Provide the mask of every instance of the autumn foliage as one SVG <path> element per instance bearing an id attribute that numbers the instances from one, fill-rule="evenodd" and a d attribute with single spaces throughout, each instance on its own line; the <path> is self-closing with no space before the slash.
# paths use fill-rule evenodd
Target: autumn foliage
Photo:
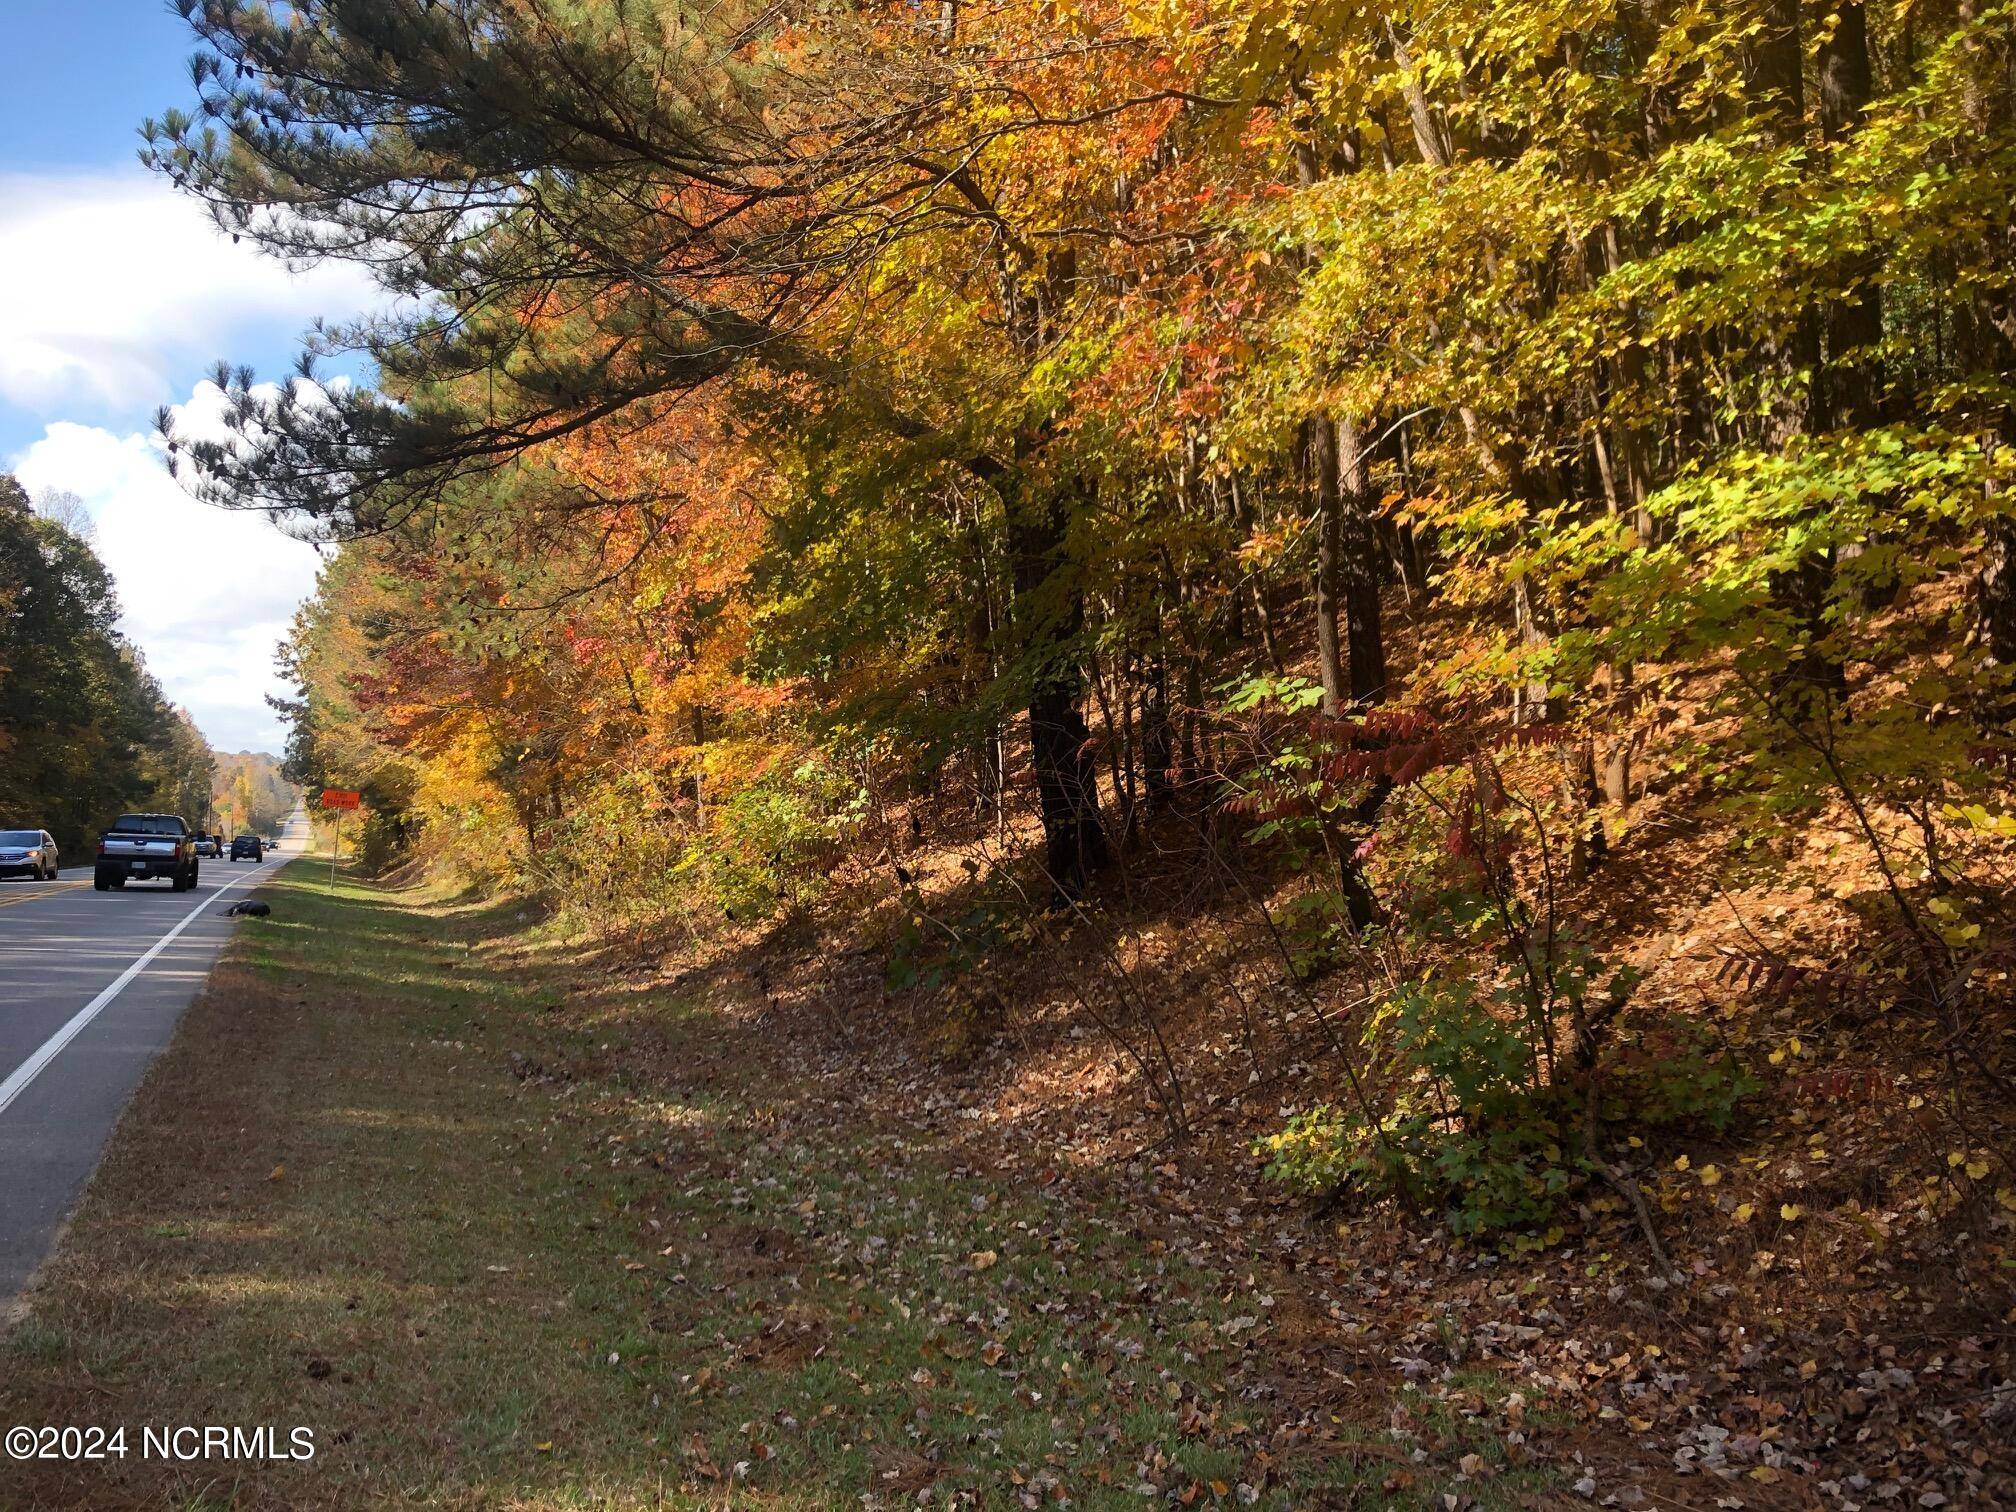
<path id="1" fill-rule="evenodd" d="M 232 229 L 288 256 L 368 258 L 400 303 L 315 348 L 370 357 L 369 382 L 218 372 L 234 434 L 170 444 L 188 486 L 227 506 L 270 510 L 341 545 L 293 638 L 295 779 L 366 790 L 374 860 L 419 853 L 490 885 L 531 885 L 578 921 L 633 934 L 708 933 L 804 911 L 841 872 L 890 866 L 920 931 L 923 891 L 900 857 L 946 837 L 989 837 L 1017 908 L 1082 921 L 1131 888 L 1133 857 L 1193 846 L 1201 875 L 1264 914 L 1295 990 L 1347 978 L 1356 1004 L 1338 1100 L 1279 1136 L 1284 1175 L 1316 1190 L 1365 1183 L 1479 1229 L 1543 1225 L 1563 1192 L 1604 1183 L 1636 1207 L 1629 1129 L 1725 1126 L 1754 1083 L 1736 1055 L 1658 1014 L 1632 1026 L 1642 969 L 1577 930 L 1621 856 L 1656 874 L 1665 844 L 1713 832 L 1705 875 L 1760 854 L 1789 869 L 1812 826 L 1839 830 L 1865 955 L 1843 964 L 1939 1045 L 1956 1111 L 2009 1086 L 1991 1026 L 2006 1006 L 2009 715 L 2016 644 L 2013 22 L 2007 5 L 1351 5 L 1322 0 L 1064 0 L 777 6 L 525 0 L 189 0 L 200 107 L 150 124 L 149 159 Z M 1761 959 L 1718 984 L 1774 992 L 1830 979 Z M 1008 938 L 991 912 L 934 966 Z M 2008 1181 L 2002 1133 L 1969 1132 Z"/>

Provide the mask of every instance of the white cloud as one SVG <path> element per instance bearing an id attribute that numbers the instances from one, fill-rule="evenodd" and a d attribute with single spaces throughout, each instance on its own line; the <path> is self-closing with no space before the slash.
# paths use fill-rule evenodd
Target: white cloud
<path id="1" fill-rule="evenodd" d="M 61 421 L 51 424 L 10 466 L 31 495 L 63 488 L 80 495 L 97 525 L 96 549 L 117 582 L 126 634 L 140 647 L 171 700 L 188 707 L 215 748 L 279 751 L 285 728 L 263 701 L 266 694 L 284 689 L 274 669 L 274 652 L 300 602 L 313 590 L 319 559 L 313 547 L 284 535 L 261 514 L 227 511 L 192 500 L 168 477 L 157 438 Z"/>
<path id="2" fill-rule="evenodd" d="M 342 319 L 384 302 L 365 271 L 352 264 L 326 263 L 300 274 L 219 232 L 199 205 L 152 176 L 136 171 L 61 177 L 0 174 L 0 360 L 0 398 L 42 417 L 93 407 L 110 414 L 146 412 L 189 381 L 191 369 L 232 354 L 236 342 L 275 331 L 299 332 L 318 314 Z"/>

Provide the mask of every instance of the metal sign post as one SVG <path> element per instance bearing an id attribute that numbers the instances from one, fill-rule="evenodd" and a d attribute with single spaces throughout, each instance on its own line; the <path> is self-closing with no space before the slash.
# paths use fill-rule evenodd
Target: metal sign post
<path id="1" fill-rule="evenodd" d="M 324 789 L 321 798 L 321 807 L 325 810 L 334 810 L 337 816 L 335 838 L 330 867 L 328 889 L 332 894 L 341 850 L 343 812 L 359 808 L 362 798 L 358 790 Z"/>

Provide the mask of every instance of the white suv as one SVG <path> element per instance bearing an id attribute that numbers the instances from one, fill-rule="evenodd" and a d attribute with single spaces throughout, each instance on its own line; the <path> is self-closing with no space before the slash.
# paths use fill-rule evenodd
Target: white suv
<path id="1" fill-rule="evenodd" d="M 0 830 L 0 877 L 25 875 L 38 880 L 54 880 L 58 875 L 59 861 L 56 843 L 46 830 Z"/>

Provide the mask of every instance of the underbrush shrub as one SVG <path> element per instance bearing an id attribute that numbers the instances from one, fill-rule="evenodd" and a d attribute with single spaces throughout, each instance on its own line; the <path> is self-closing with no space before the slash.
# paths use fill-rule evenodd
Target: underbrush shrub
<path id="1" fill-rule="evenodd" d="M 1727 1133 L 1736 1119 L 1739 1104 L 1760 1089 L 1760 1081 L 1730 1048 L 1717 1042 L 1707 1029 L 1678 1015 L 1672 1015 L 1618 1047 L 1603 1073 L 1609 1093 L 1600 1106 L 1606 1124 L 1632 1124 L 1657 1129 L 1698 1130 L 1718 1135 Z"/>
<path id="2" fill-rule="evenodd" d="M 903 913 L 887 944 L 882 971 L 884 989 L 893 994 L 911 994 L 930 1005 L 926 1044 L 944 1061 L 961 1061 L 994 1041 L 1007 1019 L 1007 1009 L 986 968 L 1004 952 L 1032 940 L 1032 925 L 1006 897 L 985 893 L 955 910 L 936 911 L 914 884 L 902 892 Z"/>
<path id="3" fill-rule="evenodd" d="M 708 900 L 734 921 L 750 921 L 802 909 L 820 895 L 844 843 L 865 819 L 867 803 L 859 784 L 819 753 L 809 753 L 791 765 L 778 764 L 709 804 L 705 825 L 691 835 L 672 871 L 677 880 L 700 889 Z"/>
<path id="4" fill-rule="evenodd" d="M 377 873 L 402 862 L 421 861 L 431 873 L 484 896 L 530 891 L 551 907 L 561 926 L 593 934 L 639 940 L 668 929 L 710 927 L 723 917 L 748 923 L 804 907 L 819 896 L 846 841 L 861 826 L 867 809 L 860 784 L 818 752 L 788 746 L 781 760 L 773 747 L 750 741 L 740 759 L 701 776 L 633 767 L 583 778 L 555 796 L 550 814 L 532 823 L 503 785 L 475 783 L 456 795 L 424 788 L 403 805 L 386 804 L 349 832 L 366 868 Z"/>
<path id="5" fill-rule="evenodd" d="M 576 793 L 565 816 L 553 827 L 555 860 L 541 867 L 541 881 L 563 925 L 593 933 L 642 937 L 683 916 L 690 899 L 675 875 L 687 839 L 657 781 L 647 773 L 627 772 Z"/>
<path id="6" fill-rule="evenodd" d="M 1281 1131 L 1258 1141 L 1269 1178 L 1309 1197 L 1398 1202 L 1412 1210 L 1440 1212 L 1454 1232 L 1471 1236 L 1540 1229 L 1554 1222 L 1561 1199 L 1602 1173 L 1594 1142 L 1634 1130 L 1700 1129 L 1723 1132 L 1757 1083 L 1737 1058 L 1682 1022 L 1661 1025 L 1657 1033 L 1584 1067 L 1558 1063 L 1550 1072 L 1525 1016 L 1479 994 L 1474 979 L 1432 973 L 1404 986 L 1365 1018 L 1362 1038 L 1385 1098 L 1371 1110 L 1325 1103 L 1294 1116 Z"/>
<path id="7" fill-rule="evenodd" d="M 633 769 L 576 789 L 563 816 L 550 827 L 551 849 L 532 870 L 564 923 L 595 933 L 641 938 L 670 928 L 709 928 L 722 917 L 752 923 L 808 904 L 818 896 L 841 845 L 860 820 L 859 787 L 815 753 L 735 781 L 722 777 L 695 802 L 693 781 Z"/>
<path id="8" fill-rule="evenodd" d="M 367 875 L 377 877 L 392 869 L 408 856 L 417 828 L 414 816 L 404 809 L 372 809 L 366 811 L 354 829 L 354 853 L 358 867 Z"/>
<path id="9" fill-rule="evenodd" d="M 890 944 L 885 969 L 885 984 L 891 992 L 942 990 L 977 969 L 991 953 L 1002 948 L 1021 933 L 1014 928 L 1012 909 L 1001 899 L 984 896 L 956 914 L 941 916 L 928 911 L 920 894 L 913 888 L 904 892 L 905 914 Z"/>
<path id="10" fill-rule="evenodd" d="M 527 876 L 536 877 L 529 845 L 516 817 L 505 803 L 496 800 L 433 805 L 422 811 L 425 841 L 432 854 L 431 868 L 467 890 L 485 896 L 507 893 L 524 887 Z"/>
<path id="11" fill-rule="evenodd" d="M 1301 878 L 1273 924 L 1293 973 L 1305 978 L 1337 972 L 1357 978 L 1357 1044 L 1346 1046 L 1349 1099 L 1322 1102 L 1258 1143 L 1271 1178 L 1315 1198 L 1389 1201 L 1443 1214 L 1454 1231 L 1471 1236 L 1547 1227 L 1565 1195 L 1593 1178 L 1628 1182 L 1603 1150 L 1617 1135 L 1679 1125 L 1723 1129 L 1756 1083 L 1733 1056 L 1679 1019 L 1625 1035 L 1621 1029 L 1642 973 L 1598 954 L 1562 914 L 1560 889 L 1587 823 L 1562 754 L 1574 743 L 1562 730 L 1383 708 L 1352 716 L 1319 713 L 1305 687 L 1272 684 L 1242 691 L 1233 711 L 1256 713 L 1253 765 L 1231 807 L 1251 822 L 1248 839 L 1285 847 Z"/>
<path id="12" fill-rule="evenodd" d="M 1571 1099 L 1535 1078 L 1532 1045 L 1479 1001 L 1471 981 L 1429 977 L 1404 986 L 1366 1018 L 1364 1044 L 1385 1058 L 1382 1082 L 1394 1088 L 1386 1105 L 1373 1113 L 1324 1104 L 1301 1115 L 1260 1144 L 1270 1157 L 1266 1175 L 1308 1195 L 1331 1197 L 1355 1191 L 1371 1198 L 1396 1198 L 1415 1208 L 1446 1210 L 1452 1230 L 1467 1234 L 1544 1223 L 1578 1174 L 1570 1146 L 1575 1112 Z"/>

